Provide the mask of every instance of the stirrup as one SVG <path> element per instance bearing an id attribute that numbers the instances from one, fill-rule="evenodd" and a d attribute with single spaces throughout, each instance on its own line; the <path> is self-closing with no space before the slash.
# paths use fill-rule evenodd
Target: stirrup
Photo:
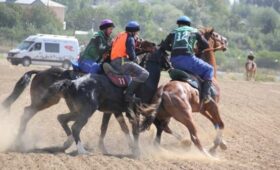
<path id="1" fill-rule="evenodd" d="M 202 99 L 200 103 L 200 111 L 201 111 L 204 105 L 210 103 L 208 102 L 213 101 L 213 98 L 211 97 L 207 97 L 203 99 Z"/>
<path id="2" fill-rule="evenodd" d="M 204 98 L 202 102 L 204 103 L 202 104 L 206 104 L 210 102 L 211 101 L 211 97 L 207 97 L 205 98 Z"/>

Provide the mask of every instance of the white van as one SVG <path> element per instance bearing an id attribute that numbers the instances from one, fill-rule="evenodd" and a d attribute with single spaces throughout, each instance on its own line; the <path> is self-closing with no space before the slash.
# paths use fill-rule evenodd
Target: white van
<path id="1" fill-rule="evenodd" d="M 61 66 L 67 70 L 71 65 L 71 60 L 77 60 L 79 56 L 79 45 L 78 41 L 75 37 L 56 35 L 40 34 L 36 34 L 38 35 L 33 35 L 28 37 L 21 43 L 20 43 L 16 49 L 12 49 L 8 54 L 7 59 L 10 62 L 14 65 L 22 64 L 24 66 L 28 66 L 31 64 L 37 64 L 55 66 Z"/>

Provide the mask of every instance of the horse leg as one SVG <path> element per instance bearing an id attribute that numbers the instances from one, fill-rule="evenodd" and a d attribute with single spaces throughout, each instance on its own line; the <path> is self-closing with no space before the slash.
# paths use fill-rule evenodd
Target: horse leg
<path id="1" fill-rule="evenodd" d="M 154 123 L 157 129 L 156 137 L 154 143 L 156 145 L 160 145 L 161 141 L 161 137 L 163 130 L 163 126 L 162 128 L 160 120 L 156 119 L 155 119 Z"/>
<path id="2" fill-rule="evenodd" d="M 81 130 L 85 125 L 88 121 L 88 120 L 97 109 L 97 104 L 93 105 L 93 103 L 91 103 L 91 106 L 85 107 L 87 106 L 83 106 L 83 110 L 82 110 L 74 123 L 71 128 L 72 132 L 76 145 L 78 152 L 78 154 L 90 154 L 88 153 L 90 152 L 86 151 L 81 142 L 80 135 Z"/>
<path id="3" fill-rule="evenodd" d="M 108 154 L 108 153 L 105 147 L 104 143 L 104 139 L 107 131 L 108 125 L 110 119 L 112 114 L 110 113 L 103 113 L 103 115 L 101 129 L 100 128 L 101 132 L 98 145 L 103 154 Z"/>
<path id="4" fill-rule="evenodd" d="M 59 122 L 64 130 L 67 136 L 67 140 L 64 143 L 62 149 L 63 150 L 65 151 L 67 149 L 73 144 L 74 140 L 71 130 L 68 125 L 69 122 L 72 121 L 76 120 L 78 115 L 76 112 L 72 112 L 65 114 L 61 114 L 57 116 L 57 118 Z"/>
<path id="5" fill-rule="evenodd" d="M 133 147 L 132 149 L 134 157 L 138 158 L 140 155 L 139 140 L 139 115 L 134 115 L 136 116 L 135 119 L 132 120 L 132 131 L 134 139 Z"/>
<path id="6" fill-rule="evenodd" d="M 129 129 L 125 121 L 124 117 L 122 113 L 114 113 L 114 115 L 116 118 L 120 126 L 126 137 L 130 148 L 133 148 L 133 142 L 131 137 L 129 133 Z"/>
<path id="7" fill-rule="evenodd" d="M 163 131 L 165 131 L 165 132 L 170 134 L 177 138 L 179 141 L 179 138 L 182 139 L 180 135 L 178 137 L 176 133 L 175 135 L 168 126 L 169 122 L 170 122 L 170 118 L 161 119 L 157 119 L 157 117 L 154 122 L 153 122 L 157 129 L 156 137 L 154 143 L 154 144 L 159 145 L 160 145 L 161 141 L 161 136 Z"/>
<path id="8" fill-rule="evenodd" d="M 14 149 L 16 150 L 20 149 L 20 148 L 22 141 L 22 136 L 26 130 L 27 125 L 28 123 L 31 119 L 38 111 L 39 110 L 35 109 L 32 105 L 30 106 L 28 106 L 24 108 L 24 113 L 21 117 L 20 123 L 16 138 L 15 139 L 11 147 L 13 151 Z"/>
<path id="9" fill-rule="evenodd" d="M 217 147 L 220 146 L 223 150 L 227 149 L 226 143 L 225 142 L 222 138 L 222 132 L 224 128 L 224 124 L 221 118 L 219 112 L 220 114 L 217 104 L 213 101 L 211 101 L 203 106 L 206 108 L 201 113 L 207 117 L 213 124 L 217 132 L 216 136 L 214 140 L 214 145 L 210 150 L 211 153 L 215 153 Z"/>
<path id="10" fill-rule="evenodd" d="M 31 105 L 26 107 L 25 107 L 23 115 L 21 117 L 20 124 L 18 132 L 16 139 L 14 143 L 17 144 L 22 141 L 22 136 L 26 129 L 28 123 L 31 119 L 37 112 L 45 109 L 53 105 L 58 103 L 60 99 L 60 96 L 59 96 L 53 92 L 52 91 L 48 91 L 44 96 L 39 97 L 39 99 L 31 93 L 31 99 L 32 97 Z M 15 145 L 17 149 L 17 147 L 20 145 Z"/>
<path id="11" fill-rule="evenodd" d="M 174 117 L 176 120 L 180 122 L 188 128 L 190 135 L 190 137 L 192 141 L 195 145 L 201 152 L 207 156 L 210 156 L 208 152 L 203 148 L 199 139 L 197 135 L 197 131 L 192 119 L 191 115 L 192 111 L 191 110 L 191 106 L 188 104 L 187 103 L 188 107 L 184 107 L 184 110 L 180 109 L 183 112 L 175 114 Z"/>

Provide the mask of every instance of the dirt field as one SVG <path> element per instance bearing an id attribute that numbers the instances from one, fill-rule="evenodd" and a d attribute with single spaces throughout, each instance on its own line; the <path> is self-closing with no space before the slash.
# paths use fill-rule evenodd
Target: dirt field
<path id="1" fill-rule="evenodd" d="M 202 169 L 265 169 L 269 170 L 274 169 L 280 169 L 280 83 L 247 82 L 240 80 L 233 81 L 224 77 L 220 82 L 222 92 L 222 96 L 220 106 L 221 114 L 226 126 L 224 133 L 224 138 L 228 145 L 228 150 L 224 151 L 219 149 L 217 155 L 217 159 L 212 159 L 206 158 L 197 151 L 194 147 L 188 148 L 183 147 L 174 137 L 164 134 L 162 140 L 162 149 L 155 149 L 151 144 L 154 133 L 153 129 L 141 135 L 141 140 L 142 157 L 137 160 L 124 156 L 130 154 L 130 150 L 123 134 L 115 118 L 111 119 L 105 143 L 108 150 L 113 156 L 103 156 L 97 148 L 98 137 L 100 133 L 101 115 L 99 112 L 95 113 L 82 131 L 82 140 L 87 147 L 90 148 L 94 155 L 74 156 L 67 154 L 75 150 L 74 146 L 65 153 L 56 154 L 42 153 L 5 153 L 5 150 L 13 140 L 19 123 L 19 119 L 22 114 L 24 106 L 27 106 L 30 102 L 29 89 L 28 87 L 13 106 L 10 113 L 0 110 L 0 169 L 86 169 Z M 56 119 L 57 115 L 68 111 L 64 102 L 62 100 L 59 104 L 41 112 L 32 119 L 24 136 L 24 142 L 22 146 L 27 149 L 59 145 L 63 143 L 66 137 L 62 129 Z M 28 70 L 42 67 L 31 67 L 27 68 L 11 66 L 4 60 L 0 58 L 0 103 L 10 93 L 16 81 Z M 198 133 L 204 146 L 208 149 L 211 145 L 216 132 L 209 121 L 195 112 L 193 116 L 198 128 Z M 172 129 L 189 139 L 189 135 L 187 129 L 182 125 L 172 120 L 171 125 Z M 162 82 L 167 81 L 166 77 Z"/>

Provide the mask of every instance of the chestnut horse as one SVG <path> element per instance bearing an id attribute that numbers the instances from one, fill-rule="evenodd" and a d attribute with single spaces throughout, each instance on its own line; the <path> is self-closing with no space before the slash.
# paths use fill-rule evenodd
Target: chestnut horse
<path id="1" fill-rule="evenodd" d="M 213 154 L 219 145 L 222 149 L 226 149 L 226 145 L 222 138 L 222 131 L 224 128 L 224 124 L 220 116 L 220 112 L 217 104 L 218 100 L 217 94 L 210 102 L 205 104 L 200 101 L 199 91 L 186 82 L 178 81 L 174 80 L 158 88 L 157 93 L 154 98 L 153 104 L 146 108 L 140 108 L 144 115 L 147 115 L 142 124 L 141 130 L 146 130 L 153 122 L 157 128 L 156 141 L 158 143 L 160 143 L 161 135 L 163 131 L 172 134 L 176 137 L 175 135 L 168 126 L 169 122 L 172 117 L 176 120 L 180 122 L 188 128 L 190 135 L 192 141 L 199 150 L 206 155 L 210 156 L 208 152 L 203 148 L 199 139 L 195 125 L 192 118 L 192 112 L 199 112 L 211 121 L 217 131 L 216 137 L 214 141 L 214 146 L 210 150 Z M 207 60 L 212 66 L 214 63 L 214 68 L 216 67 L 214 51 L 219 50 L 225 50 L 227 45 L 226 39 L 216 33 L 214 34 L 212 33 L 210 37 L 205 36 L 209 43 L 210 48 L 205 50 L 201 57 L 209 60 Z M 217 90 L 217 81 L 213 84 Z M 205 29 L 206 32 L 210 30 Z"/>
<path id="2" fill-rule="evenodd" d="M 254 60 L 254 57 L 249 55 L 246 63 L 245 64 L 246 76 L 246 80 L 249 81 L 252 79 L 255 80 L 256 73 L 257 67 L 257 65 Z"/>
<path id="3" fill-rule="evenodd" d="M 199 30 L 204 36 L 207 40 L 210 47 L 211 48 L 209 48 L 203 51 L 208 51 L 208 53 L 203 53 L 199 52 L 195 55 L 198 57 L 202 59 L 208 63 L 213 66 L 214 70 L 214 76 L 212 81 L 216 91 L 215 101 L 218 102 L 219 102 L 220 98 L 220 88 L 218 84 L 217 77 L 217 67 L 215 53 L 213 52 L 220 51 L 224 51 L 227 49 L 228 43 L 226 38 L 215 32 L 213 28 L 204 28 Z M 200 48 L 199 45 L 198 43 L 198 48 Z M 202 50 L 197 50 L 200 51 Z"/>

